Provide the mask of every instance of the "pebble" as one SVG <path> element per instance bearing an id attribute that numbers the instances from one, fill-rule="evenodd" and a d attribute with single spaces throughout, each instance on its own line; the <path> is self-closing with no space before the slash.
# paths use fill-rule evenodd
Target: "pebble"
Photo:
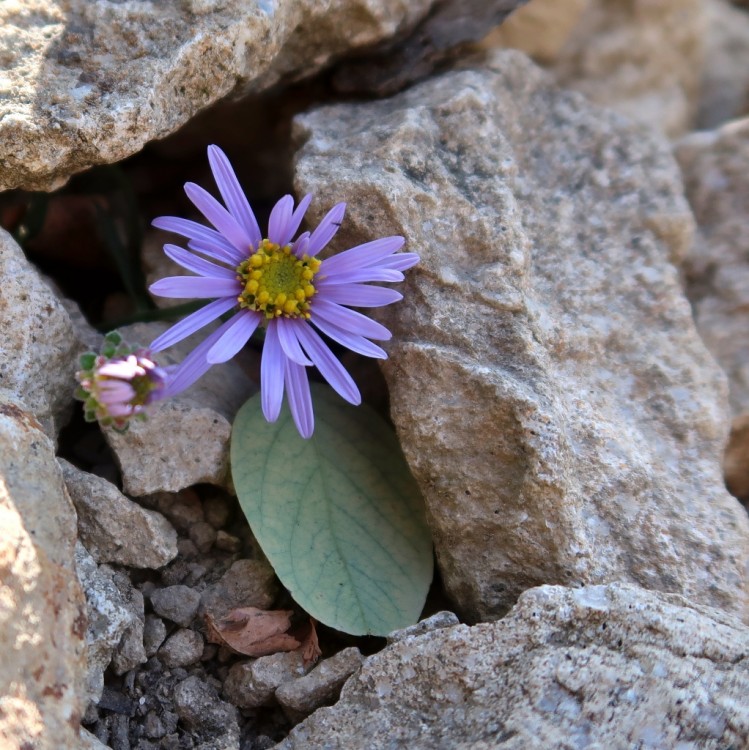
<path id="1" fill-rule="evenodd" d="M 203 653 L 204 643 L 203 637 L 198 632 L 188 629 L 180 629 L 171 635 L 161 647 L 158 652 L 159 657 L 166 667 L 172 668 L 189 666 L 199 661 Z"/>
<path id="2" fill-rule="evenodd" d="M 159 615 L 168 619 L 184 627 L 188 627 L 196 615 L 200 604 L 200 594 L 193 589 L 183 585 L 174 585 L 154 591 L 151 597 L 151 603 L 155 612 Z"/>
<path id="3" fill-rule="evenodd" d="M 269 703 L 278 687 L 304 675 L 303 656 L 297 651 L 274 654 L 236 663 L 230 668 L 223 686 L 223 693 L 225 697 L 240 708 L 254 708 Z"/>

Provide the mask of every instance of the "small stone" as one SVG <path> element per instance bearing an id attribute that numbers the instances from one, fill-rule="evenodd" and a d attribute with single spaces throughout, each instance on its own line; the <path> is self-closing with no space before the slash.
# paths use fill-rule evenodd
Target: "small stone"
<path id="1" fill-rule="evenodd" d="M 448 611 L 441 611 L 411 626 L 391 632 L 387 637 L 387 644 L 395 643 L 410 637 L 420 636 L 428 632 L 453 626 L 459 624 L 459 619 L 455 613 Z"/>
<path id="2" fill-rule="evenodd" d="M 215 548 L 232 553 L 240 552 L 242 545 L 241 539 L 222 530 L 219 530 L 216 535 Z"/>
<path id="3" fill-rule="evenodd" d="M 216 689 L 196 676 L 191 676 L 176 685 L 173 696 L 175 709 L 179 717 L 190 729 L 238 737 L 239 731 L 237 709 L 219 698 Z"/>
<path id="4" fill-rule="evenodd" d="M 303 657 L 299 651 L 292 651 L 273 654 L 255 659 L 236 663 L 230 669 L 223 686 L 223 695 L 239 708 L 254 708 L 269 703 L 278 687 L 304 675 L 305 671 Z"/>
<path id="5" fill-rule="evenodd" d="M 228 499 L 219 495 L 213 495 L 205 499 L 203 504 L 203 508 L 205 516 L 205 520 L 218 530 L 224 528 L 230 519 L 231 513 L 231 507 Z"/>
<path id="6" fill-rule="evenodd" d="M 199 552 L 204 554 L 210 551 L 217 537 L 217 533 L 213 526 L 204 521 L 191 525 L 189 533 L 190 540 L 195 544 Z"/>
<path id="7" fill-rule="evenodd" d="M 154 739 L 159 739 L 167 733 L 163 723 L 158 715 L 155 711 L 149 711 L 144 722 L 144 731 L 147 737 Z"/>
<path id="8" fill-rule="evenodd" d="M 329 658 L 322 661 L 307 675 L 281 685 L 275 692 L 276 699 L 292 719 L 309 714 L 322 705 L 333 702 L 338 695 L 343 684 L 363 663 L 363 658 L 358 648 L 349 647 Z"/>
<path id="9" fill-rule="evenodd" d="M 151 597 L 151 602 L 155 613 L 184 627 L 188 627 L 196 615 L 200 604 L 200 594 L 193 589 L 183 585 L 175 585 L 154 591 Z"/>
<path id="10" fill-rule="evenodd" d="M 198 632 L 188 629 L 180 629 L 170 636 L 158 651 L 159 658 L 168 668 L 185 667 L 194 664 L 200 660 L 203 652 L 204 643 L 203 638 Z"/>
<path id="11" fill-rule="evenodd" d="M 125 496 L 113 485 L 103 478 L 82 471 L 63 459 L 58 459 L 63 472 L 67 488 L 78 514 L 79 539 L 98 563 L 108 562 L 116 563 L 130 567 L 159 569 L 177 556 L 177 534 L 167 519 L 157 512 L 145 509 Z"/>
<path id="12" fill-rule="evenodd" d="M 155 655 L 161 645 L 166 637 L 166 627 L 162 619 L 154 615 L 150 614 L 145 616 L 144 631 L 144 646 L 146 654 L 149 658 Z"/>
<path id="13" fill-rule="evenodd" d="M 132 614 L 132 621 L 123 634 L 113 653 L 112 666 L 116 675 L 121 675 L 146 662 L 147 658 L 144 647 L 144 598 L 141 592 L 133 586 L 127 574 L 122 571 L 116 571 L 112 579 L 122 595 L 126 605 Z"/>
<path id="14" fill-rule="evenodd" d="M 83 727 L 80 727 L 79 742 L 75 747 L 79 750 L 110 750 L 110 748 L 99 740 L 96 736 Z"/>
<path id="15" fill-rule="evenodd" d="M 214 584 L 205 590 L 201 596 L 200 609 L 201 613 L 210 613 L 213 618 L 221 618 L 231 610 L 240 607 L 254 607 L 267 610 L 272 604 L 277 594 L 277 581 L 273 570 L 266 561 L 242 559 L 234 562 L 228 571 Z"/>
<path id="16" fill-rule="evenodd" d="M 184 559 L 188 559 L 197 557 L 199 553 L 199 550 L 193 541 L 189 539 L 179 539 L 178 546 L 179 556 Z"/>

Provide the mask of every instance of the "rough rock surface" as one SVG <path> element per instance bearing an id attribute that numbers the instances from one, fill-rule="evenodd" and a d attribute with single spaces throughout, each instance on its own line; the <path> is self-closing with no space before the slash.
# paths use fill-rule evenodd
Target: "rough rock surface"
<path id="1" fill-rule="evenodd" d="M 240 407 L 257 389 L 236 359 L 222 365 L 215 366 L 189 389 L 178 396 L 155 405 L 146 422 L 134 422 L 125 434 L 108 429 L 104 432 L 121 468 L 124 491 L 128 494 L 138 496 L 164 491 L 175 492 L 197 483 L 228 484 L 229 443 L 232 419 Z M 120 329 L 124 338 L 133 344 L 147 345 L 169 326 L 159 323 L 133 325 Z M 207 334 L 201 331 L 158 355 L 159 364 L 167 365 L 179 363 Z"/>
<path id="2" fill-rule="evenodd" d="M 292 0 L 249 2 L 245 0 L 188 0 L 164 3 L 93 0 L 33 0 L 3 3 L 0 9 L 0 139 L 6 146 L 0 171 L 0 188 L 50 189 L 61 184 L 72 174 L 94 164 L 117 161 L 140 150 L 144 144 L 173 132 L 200 110 L 231 93 L 265 90 L 276 83 L 307 77 L 342 55 L 370 47 L 394 36 L 405 37 L 422 19 L 445 16 L 463 3 L 440 0 Z M 451 37 L 460 31 L 459 25 L 444 23 L 429 33 Z M 496 0 L 491 4 L 510 9 L 521 3 Z"/>
<path id="3" fill-rule="evenodd" d="M 113 484 L 102 478 L 78 469 L 63 459 L 59 460 L 69 494 L 77 510 L 79 538 L 97 563 L 116 563 L 132 567 L 159 569 L 177 556 L 177 534 L 169 522 L 158 512 L 142 508 L 121 493 Z"/>
<path id="4" fill-rule="evenodd" d="M 42 425 L 49 436 L 54 438 L 62 423 L 66 421 L 73 403 L 74 375 L 78 367 L 78 357 L 86 348 L 78 339 L 73 323 L 65 307 L 32 264 L 27 261 L 21 249 L 7 232 L 0 228 L 0 278 L 3 282 L 0 297 L 0 389 L 11 391 L 21 398 Z"/>
<path id="5" fill-rule="evenodd" d="M 99 567 L 94 559 L 80 543 L 76 546 L 76 564 L 77 574 L 86 598 L 87 610 L 86 659 L 88 667 L 86 683 L 86 696 L 89 701 L 98 702 L 101 696 L 104 685 L 103 673 L 112 661 L 113 654 L 128 630 L 139 630 L 141 635 L 141 656 L 136 663 L 144 662 L 146 658 L 142 643 L 143 601 L 140 597 L 140 611 L 134 611 L 131 604 L 132 597 L 125 597 L 114 580 L 114 572 L 109 566 L 103 565 Z"/>
<path id="6" fill-rule="evenodd" d="M 595 103 L 606 106 L 672 136 L 682 134 L 691 128 L 698 107 L 707 23 L 704 0 L 561 0 L 548 3 L 549 9 L 535 2 L 521 9 L 490 37 L 486 43 L 509 46 L 539 57 L 562 85 L 582 92 Z"/>
<path id="7" fill-rule="evenodd" d="M 206 742 L 212 742 L 203 746 L 234 750 L 239 750 L 239 728 L 236 708 L 221 700 L 215 688 L 210 684 L 193 675 L 174 687 L 174 701 L 176 711 L 182 721 L 190 728 L 205 735 Z"/>
<path id="8" fill-rule="evenodd" d="M 302 654 L 298 651 L 282 652 L 260 657 L 256 659 L 238 662 L 230 668 L 223 686 L 223 695 L 239 708 L 256 708 L 270 701 L 279 687 L 304 675 L 305 669 Z"/>
<path id="9" fill-rule="evenodd" d="M 80 717 L 85 706 L 84 695 L 85 664 L 83 651 L 86 626 L 85 602 L 75 573 L 74 550 L 76 538 L 76 517 L 54 455 L 54 447 L 29 409 L 10 394 L 0 390 L 0 601 L 0 748 L 34 747 L 46 750 L 49 738 L 54 738 L 56 747 L 77 747 Z"/>
<path id="10" fill-rule="evenodd" d="M 452 72 L 384 102 L 326 107 L 298 118 L 297 188 L 320 196 L 313 210 L 346 196 L 348 212 L 336 244 L 341 248 L 387 234 L 403 234 L 422 260 L 407 276 L 404 300 L 377 315 L 394 333 L 384 370 L 390 390 L 392 415 L 407 458 L 426 499 L 438 557 L 447 590 L 469 620 L 502 615 L 523 590 L 542 583 L 579 584 L 627 580 L 652 589 L 682 593 L 697 601 L 747 615 L 746 565 L 749 558 L 749 527 L 745 511 L 724 490 L 718 462 L 725 431 L 725 379 L 698 337 L 674 265 L 690 247 L 693 224 L 669 145 L 613 113 L 592 107 L 577 93 L 561 91 L 520 53 L 504 51 L 472 70 Z"/>
<path id="11" fill-rule="evenodd" d="M 733 6 L 724 0 L 707 0 L 705 7 L 707 18 L 707 31 L 705 37 L 705 61 L 701 84 L 701 92 L 696 122 L 696 127 L 701 130 L 716 128 L 727 121 L 749 113 L 749 67 L 746 62 L 749 57 L 749 14 Z"/>
<path id="12" fill-rule="evenodd" d="M 749 254 L 746 249 L 749 231 L 749 118 L 726 125 L 717 131 L 693 133 L 677 143 L 675 153 L 682 170 L 687 198 L 691 204 L 698 226 L 696 240 L 684 262 L 687 282 L 687 293 L 693 306 L 697 327 L 706 344 L 729 377 L 730 403 L 735 416 L 749 411 Z"/>
<path id="13" fill-rule="evenodd" d="M 499 622 L 443 629 L 397 643 L 366 660 L 362 670 L 344 686 L 340 700 L 334 707 L 321 709 L 293 730 L 277 750 L 323 747 L 330 750 L 408 747 L 412 750 L 463 747 L 515 750 L 576 747 L 647 748 L 740 748 L 749 744 L 749 709 L 744 698 L 749 687 L 749 630 L 731 617 L 713 608 L 699 607 L 678 596 L 646 591 L 630 585 L 613 584 L 575 589 L 545 586 L 524 593 L 508 617 Z"/>

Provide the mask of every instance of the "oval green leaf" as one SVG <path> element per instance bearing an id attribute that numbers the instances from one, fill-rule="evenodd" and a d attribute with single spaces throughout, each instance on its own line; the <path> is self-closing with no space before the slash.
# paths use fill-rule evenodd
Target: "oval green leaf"
<path id="1" fill-rule="evenodd" d="M 262 414 L 259 394 L 251 398 L 238 412 L 233 427 L 231 447 L 232 476 L 240 504 L 258 541 L 277 574 L 299 605 L 320 622 L 353 635 L 384 635 L 418 621 L 433 574 L 432 544 L 422 499 L 391 427 L 369 407 L 348 405 L 328 388 L 312 383 L 316 430 L 310 439 L 300 438 L 286 405 L 276 423 L 267 423 Z"/>

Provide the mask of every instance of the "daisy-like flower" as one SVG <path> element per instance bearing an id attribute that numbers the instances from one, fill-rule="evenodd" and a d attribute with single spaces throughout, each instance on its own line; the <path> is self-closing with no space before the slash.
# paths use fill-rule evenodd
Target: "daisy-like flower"
<path id="1" fill-rule="evenodd" d="M 213 365 L 231 359 L 245 344 L 260 324 L 266 328 L 261 364 L 261 400 L 264 417 L 273 423 L 279 416 L 285 388 L 292 416 L 302 437 L 309 438 L 315 427 L 306 368 L 314 365 L 337 393 L 353 405 L 362 402 L 358 387 L 315 329 L 351 350 L 370 357 L 386 358 L 386 352 L 371 340 L 387 340 L 392 336 L 387 328 L 349 307 L 379 307 L 398 301 L 403 295 L 389 288 L 369 286 L 368 282 L 402 282 L 403 272 L 420 260 L 415 253 L 397 253 L 405 241 L 399 236 L 383 237 L 322 260 L 316 257 L 337 232 L 345 213 L 345 202 L 332 207 L 314 231 L 296 235 L 312 197 L 307 194 L 295 208 L 292 195 L 282 197 L 271 211 L 267 235 L 263 234 L 225 154 L 217 146 L 208 147 L 208 159 L 225 207 L 199 185 L 187 183 L 184 191 L 215 229 L 177 217 L 157 218 L 152 225 L 188 237 L 188 250 L 168 243 L 163 249 L 172 260 L 197 275 L 162 278 L 149 288 L 156 295 L 175 298 L 216 298 L 202 309 L 186 317 L 152 342 L 151 348 L 158 353 L 232 310 L 235 314 L 208 336 L 173 373 L 167 390 L 172 394 L 185 389 Z"/>
<path id="2" fill-rule="evenodd" d="M 75 374 L 80 385 L 75 396 L 84 402 L 85 417 L 87 421 L 98 421 L 104 425 L 111 425 L 119 431 L 125 431 L 131 419 L 135 417 L 144 418 L 147 406 L 166 397 L 167 371 L 153 361 L 150 350 L 131 347 L 125 343 L 116 331 L 106 335 L 102 354 L 89 352 L 81 356 L 80 362 L 82 369 Z"/>

